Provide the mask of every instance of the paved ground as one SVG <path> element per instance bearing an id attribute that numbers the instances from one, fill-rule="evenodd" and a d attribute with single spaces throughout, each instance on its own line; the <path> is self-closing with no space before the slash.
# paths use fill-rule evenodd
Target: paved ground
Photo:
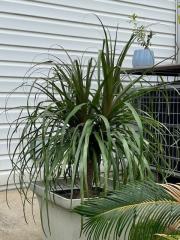
<path id="1" fill-rule="evenodd" d="M 5 192 L 0 192 L 0 240 L 42 240 L 39 213 L 39 209 L 37 201 L 35 201 L 34 210 L 36 224 L 34 223 L 31 211 L 31 206 L 28 206 L 26 210 L 28 220 L 28 224 L 25 223 L 23 213 L 21 201 L 17 191 L 11 190 L 13 191 L 9 191 L 8 196 L 9 201 L 10 205 L 11 208 L 9 209 L 6 203 Z"/>

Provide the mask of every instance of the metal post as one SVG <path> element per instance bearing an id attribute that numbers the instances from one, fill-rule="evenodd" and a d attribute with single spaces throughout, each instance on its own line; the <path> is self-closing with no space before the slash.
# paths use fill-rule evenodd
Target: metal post
<path id="1" fill-rule="evenodd" d="M 180 0 L 176 0 L 176 51 L 177 55 L 176 58 L 177 63 L 180 63 Z"/>

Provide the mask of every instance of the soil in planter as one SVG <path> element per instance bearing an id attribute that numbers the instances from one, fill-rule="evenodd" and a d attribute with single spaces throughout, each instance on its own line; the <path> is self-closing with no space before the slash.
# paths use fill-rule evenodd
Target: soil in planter
<path id="1" fill-rule="evenodd" d="M 71 199 L 71 190 L 70 189 L 66 190 L 56 190 L 52 192 L 63 197 L 67 199 Z M 101 188 L 94 188 L 89 195 L 89 197 L 98 197 L 102 196 L 103 189 Z M 73 193 L 72 199 L 79 199 L 81 197 L 80 194 L 80 189 L 75 189 L 74 188 Z M 85 197 L 87 197 L 86 194 Z"/>

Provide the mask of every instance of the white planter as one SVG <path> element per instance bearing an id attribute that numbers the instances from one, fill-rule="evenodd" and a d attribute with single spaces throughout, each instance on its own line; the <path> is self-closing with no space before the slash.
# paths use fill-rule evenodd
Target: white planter
<path id="1" fill-rule="evenodd" d="M 49 221 L 51 233 L 49 232 L 48 221 L 47 213 L 46 208 L 46 202 L 43 198 L 44 192 L 44 188 L 37 184 L 34 190 L 37 196 L 40 208 L 42 212 L 42 217 L 44 232 L 45 230 L 46 236 L 43 232 L 43 240 L 77 240 L 82 239 L 80 240 L 85 240 L 85 237 L 83 236 L 82 235 L 80 239 L 81 217 L 77 214 L 72 212 L 71 209 L 71 200 L 60 196 L 56 194 L 50 193 L 49 199 L 48 201 Z M 74 199 L 76 200 L 72 200 L 72 208 L 80 204 L 80 199 Z"/>

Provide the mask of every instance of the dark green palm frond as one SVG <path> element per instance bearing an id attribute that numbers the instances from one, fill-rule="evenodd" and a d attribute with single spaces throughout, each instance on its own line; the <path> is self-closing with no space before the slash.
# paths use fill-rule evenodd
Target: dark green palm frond
<path id="1" fill-rule="evenodd" d="M 170 226 L 175 224 L 180 221 L 180 202 L 177 202 L 163 187 L 152 182 L 146 182 L 140 182 L 130 183 L 121 187 L 121 190 L 111 193 L 106 197 L 103 198 L 90 200 L 75 208 L 74 211 L 85 218 L 83 227 L 83 231 L 86 235 L 88 239 L 96 240 L 101 239 L 122 239 L 137 240 L 135 239 L 144 240 L 152 240 L 155 233 L 163 233 Z"/>

